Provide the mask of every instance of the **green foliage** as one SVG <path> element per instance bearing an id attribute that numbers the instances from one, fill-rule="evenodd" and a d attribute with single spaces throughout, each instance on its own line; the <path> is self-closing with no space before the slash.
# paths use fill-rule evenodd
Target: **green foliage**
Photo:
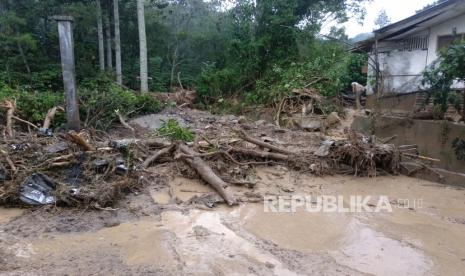
<path id="1" fill-rule="evenodd" d="M 453 141 L 452 146 L 453 148 L 455 153 L 458 160 L 465 160 L 465 140 L 463 139 L 457 138 Z"/>
<path id="2" fill-rule="evenodd" d="M 439 63 L 434 68 L 427 70 L 423 73 L 423 79 L 422 83 L 429 88 L 427 102 L 432 98 L 438 114 L 442 118 L 448 108 L 448 104 L 452 104 L 459 109 L 459 101 L 455 92 L 451 87 L 456 81 L 465 81 L 465 41 L 456 41 L 454 44 L 440 52 Z"/>
<path id="3" fill-rule="evenodd" d="M 341 46 L 337 44 L 325 41 L 319 43 L 313 47 L 316 57 L 309 57 L 306 62 L 297 63 L 293 63 L 286 67 L 274 66 L 271 71 L 266 74 L 266 77 L 258 81 L 255 90 L 247 95 L 247 101 L 253 103 L 261 103 L 274 102 L 289 94 L 294 89 L 299 89 L 305 87 L 310 87 L 315 89 L 325 96 L 333 96 L 342 91 L 349 89 L 351 82 L 356 81 L 362 83 L 366 83 L 366 76 L 361 73 L 361 67 L 366 64 L 367 60 L 366 55 L 354 54 L 347 54 L 346 50 Z"/>
<path id="4" fill-rule="evenodd" d="M 119 110 L 123 116 L 133 116 L 159 112 L 162 106 L 151 94 L 138 95 L 131 91 L 123 88 L 115 84 L 107 78 L 103 77 L 88 81 L 84 81 L 78 91 L 80 106 L 80 113 L 81 119 L 86 127 L 93 127 L 101 129 L 106 129 L 119 118 L 114 111 Z M 4 100 L 16 100 L 17 104 L 18 114 L 32 123 L 41 124 L 50 108 L 57 106 L 64 106 L 63 92 L 41 92 L 33 91 L 27 88 L 20 88 L 14 89 L 8 86 L 0 87 L 0 102 Z M 63 113 L 58 113 L 53 122 L 56 127 L 65 122 Z"/>
<path id="5" fill-rule="evenodd" d="M 33 92 L 23 89 L 15 89 L 5 86 L 0 89 L 0 102 L 7 100 L 16 100 L 17 106 L 17 112 L 21 118 L 25 118 L 32 123 L 41 124 L 50 108 L 63 105 L 63 94 L 48 91 L 46 92 Z M 63 122 L 64 119 L 62 115 L 58 115 L 55 119 L 55 123 L 59 124 Z"/>
<path id="6" fill-rule="evenodd" d="M 191 142 L 194 140 L 195 136 L 194 134 L 188 127 L 184 127 L 180 126 L 178 122 L 174 119 L 169 119 L 168 121 L 164 121 L 160 128 L 157 129 L 156 132 L 157 135 L 164 136 L 169 138 L 173 141 L 180 141 Z"/>
<path id="7" fill-rule="evenodd" d="M 149 87 L 151 91 L 170 91 L 181 82 L 185 88 L 196 89 L 203 107 L 223 100 L 221 106 L 227 108 L 233 105 L 224 100 L 238 96 L 242 98 L 247 95 L 247 103 L 260 104 L 275 100 L 294 88 L 300 88 L 318 77 L 324 78 L 312 86 L 326 95 L 333 95 L 344 89 L 348 82 L 356 80 L 360 82 L 361 76 L 354 76 L 353 72 L 359 72 L 358 64 L 349 65 L 352 55 L 345 54 L 342 47 L 317 38 L 322 25 L 327 20 L 342 22 L 348 19 L 348 14 L 363 15 L 361 3 L 366 0 L 333 0 L 329 1 L 311 0 L 238 0 L 227 6 L 220 0 L 174 0 L 170 1 L 146 1 L 146 27 L 148 46 Z M 22 0 L 18 1 L 0 1 L 0 86 L 4 83 L 11 87 L 20 87 L 29 93 L 55 93 L 61 96 L 62 86 L 59 48 L 56 23 L 50 16 L 59 14 L 72 15 L 75 20 L 73 24 L 77 78 L 82 98 L 81 113 L 83 120 L 91 125 L 106 128 L 115 118 L 114 110 L 118 109 L 132 115 L 157 109 L 157 104 L 149 97 L 141 98 L 100 78 L 99 66 L 95 0 L 64 1 L 60 0 Z M 139 52 L 136 7 L 136 1 L 120 1 L 121 39 L 124 86 L 139 90 Z M 112 12 L 111 1 L 101 1 L 104 17 Z M 346 37 L 341 28 L 331 33 L 341 38 Z M 113 72 L 109 72 L 107 77 L 115 78 Z"/>
<path id="8" fill-rule="evenodd" d="M 104 78 L 94 79 L 82 83 L 78 93 L 81 101 L 80 109 L 80 113 L 85 125 L 102 129 L 106 129 L 119 118 L 116 113 L 117 109 L 123 116 L 133 116 L 157 112 L 161 110 L 161 105 L 154 97 L 149 94 L 139 95 L 132 91 L 125 89 L 114 83 L 110 79 L 103 77 Z"/>

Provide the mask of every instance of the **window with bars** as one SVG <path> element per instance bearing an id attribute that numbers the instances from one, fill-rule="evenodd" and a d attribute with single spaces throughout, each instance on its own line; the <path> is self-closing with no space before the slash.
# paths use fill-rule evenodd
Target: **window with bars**
<path id="1" fill-rule="evenodd" d="M 428 48 L 429 36 L 427 35 L 423 35 L 421 36 L 415 36 L 407 38 L 401 41 L 401 46 L 402 44 L 401 50 L 405 51 L 422 50 L 427 50 Z"/>

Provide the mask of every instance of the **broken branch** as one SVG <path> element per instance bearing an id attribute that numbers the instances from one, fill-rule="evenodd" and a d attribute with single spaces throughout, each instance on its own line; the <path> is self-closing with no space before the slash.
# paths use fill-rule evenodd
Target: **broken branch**
<path id="1" fill-rule="evenodd" d="M 200 177 L 213 187 L 222 197 L 226 201 L 228 205 L 233 206 L 236 202 L 235 198 L 227 191 L 228 184 L 225 182 L 217 175 L 215 173 L 207 163 L 197 156 L 196 157 L 197 153 L 184 144 L 178 144 L 178 148 L 181 153 L 191 156 L 190 158 L 182 158 L 186 163 L 196 170 Z"/>

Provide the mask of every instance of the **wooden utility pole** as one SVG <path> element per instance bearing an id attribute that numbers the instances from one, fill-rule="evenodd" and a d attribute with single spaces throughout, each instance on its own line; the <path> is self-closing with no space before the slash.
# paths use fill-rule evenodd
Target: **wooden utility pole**
<path id="1" fill-rule="evenodd" d="M 80 129 L 80 123 L 78 102 L 76 86 L 75 67 L 74 46 L 72 24 L 73 18 L 69 16 L 54 16 L 54 18 L 58 24 L 59 39 L 60 47 L 62 71 L 65 94 L 66 108 L 66 115 L 68 127 L 69 129 L 79 131 Z"/>
<path id="2" fill-rule="evenodd" d="M 140 77 L 141 85 L 140 90 L 142 94 L 148 92 L 148 76 L 147 53 L 147 45 L 146 36 L 145 19 L 144 0 L 137 0 L 137 9 L 138 27 L 139 31 L 140 65 Z"/>

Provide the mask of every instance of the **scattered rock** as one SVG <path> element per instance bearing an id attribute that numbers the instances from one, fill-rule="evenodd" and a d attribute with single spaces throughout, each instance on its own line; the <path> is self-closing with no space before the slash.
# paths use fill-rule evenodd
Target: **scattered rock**
<path id="1" fill-rule="evenodd" d="M 329 114 L 326 119 L 326 125 L 328 126 L 332 126 L 340 123 L 341 121 L 341 120 L 337 112 L 333 112 Z"/>
<path id="2" fill-rule="evenodd" d="M 247 122 L 247 118 L 244 116 L 239 116 L 238 120 L 239 124 L 243 124 Z"/>
<path id="3" fill-rule="evenodd" d="M 300 128 L 309 131 L 318 131 L 322 129 L 323 127 L 322 121 L 318 118 L 310 117 L 304 117 L 297 121 Z"/>
<path id="4" fill-rule="evenodd" d="M 68 149 L 69 148 L 69 144 L 66 142 L 60 142 L 55 144 L 54 144 L 47 147 L 44 149 L 49 153 L 56 153 L 64 151 Z"/>
<path id="5" fill-rule="evenodd" d="M 130 121 L 129 124 L 133 124 L 146 129 L 155 130 L 161 127 L 163 123 L 164 122 L 169 121 L 167 120 L 172 119 L 176 120 L 181 127 L 186 127 L 189 125 L 187 121 L 181 117 L 174 114 L 150 114 L 152 115 L 148 115 L 136 118 Z"/>

